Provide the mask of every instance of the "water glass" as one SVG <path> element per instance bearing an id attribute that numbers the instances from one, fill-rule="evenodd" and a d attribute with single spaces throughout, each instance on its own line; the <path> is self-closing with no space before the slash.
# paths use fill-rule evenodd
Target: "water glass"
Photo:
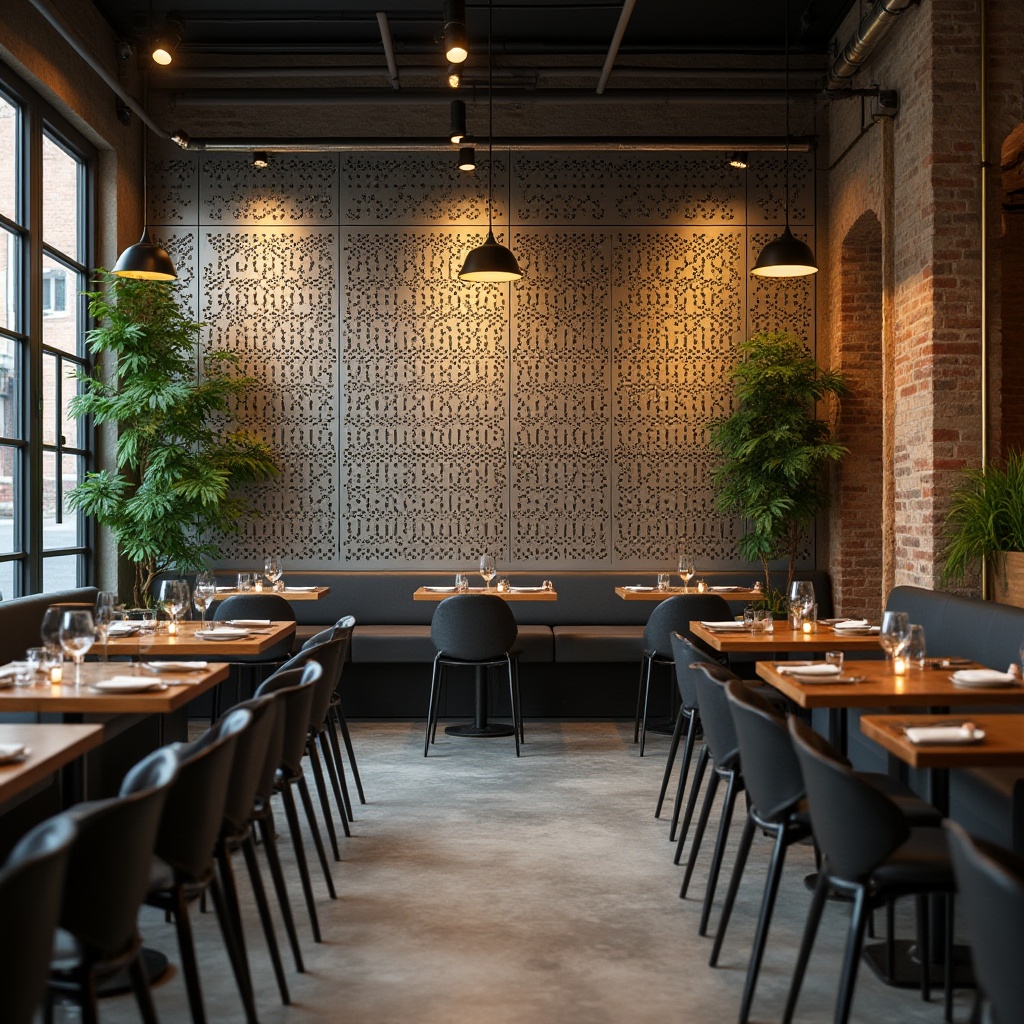
<path id="1" fill-rule="evenodd" d="M 237 579 L 237 591 L 244 593 L 252 592 L 254 583 L 253 573 L 249 572 L 243 572 L 238 574 Z"/>
<path id="2" fill-rule="evenodd" d="M 468 574 L 464 573 L 457 573 L 455 576 L 455 592 L 462 593 L 469 591 L 469 581 Z"/>
<path id="3" fill-rule="evenodd" d="M 827 651 L 825 654 L 825 661 L 827 665 L 834 666 L 838 668 L 841 672 L 843 666 L 844 658 L 844 653 L 841 651 Z"/>
<path id="4" fill-rule="evenodd" d="M 909 639 L 910 629 L 908 614 L 900 611 L 884 611 L 879 636 L 879 641 L 887 656 L 887 660 L 891 665 L 895 657 L 902 654 Z"/>
<path id="5" fill-rule="evenodd" d="M 744 629 L 748 632 L 755 632 L 755 618 L 756 610 L 751 606 L 746 606 L 743 611 L 743 619 Z"/>
<path id="6" fill-rule="evenodd" d="M 33 647 L 27 649 L 25 653 L 25 661 L 31 667 L 34 679 L 38 673 L 45 671 L 47 654 L 46 649 L 41 647 Z"/>
<path id="7" fill-rule="evenodd" d="M 905 652 L 905 656 L 909 664 L 919 668 L 925 668 L 926 653 L 925 632 L 922 625 L 911 624 L 909 628 L 910 632 Z"/>
<path id="8" fill-rule="evenodd" d="M 665 592 L 669 591 L 671 578 L 669 573 L 659 573 L 657 576 L 657 590 L 661 592 Z"/>
<path id="9" fill-rule="evenodd" d="M 139 613 L 139 627 L 141 633 L 154 633 L 156 629 L 156 614 L 154 609 L 144 608 Z"/>

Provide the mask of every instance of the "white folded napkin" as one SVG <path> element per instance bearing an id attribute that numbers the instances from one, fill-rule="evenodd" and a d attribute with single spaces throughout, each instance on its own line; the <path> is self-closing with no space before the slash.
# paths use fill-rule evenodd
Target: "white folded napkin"
<path id="1" fill-rule="evenodd" d="M 940 744 L 944 745 L 965 744 L 977 742 L 984 738 L 984 731 L 975 729 L 966 729 L 961 726 L 921 726 L 906 728 L 905 734 L 909 741 L 916 744 Z"/>
<path id="2" fill-rule="evenodd" d="M 317 590 L 317 586 L 285 586 L 285 592 L 313 592 Z"/>
<path id="3" fill-rule="evenodd" d="M 782 674 L 813 675 L 824 676 L 838 676 L 842 670 L 837 666 L 824 663 L 811 663 L 802 665 L 798 664 L 787 665 L 779 664 L 774 665 L 776 671 Z"/>
<path id="4" fill-rule="evenodd" d="M 273 620 L 267 619 L 232 619 L 226 621 L 231 625 L 240 627 L 253 626 L 270 626 Z"/>
<path id="5" fill-rule="evenodd" d="M 208 668 L 208 662 L 204 661 L 162 661 L 145 663 L 144 666 L 151 671 L 156 672 L 185 672 L 200 671 Z"/>
<path id="6" fill-rule="evenodd" d="M 7 743 L 0 743 L 0 761 L 10 760 L 19 757 L 26 752 L 25 744 L 14 742 Z"/>
<path id="7" fill-rule="evenodd" d="M 709 588 L 710 592 L 732 592 L 744 590 L 745 588 L 735 585 L 716 585 Z"/>
<path id="8" fill-rule="evenodd" d="M 701 620 L 701 625 L 708 629 L 717 630 L 727 630 L 732 629 L 741 631 L 744 630 L 744 623 L 733 620 L 707 621 Z"/>
<path id="9" fill-rule="evenodd" d="M 236 588 L 233 586 L 217 586 L 216 589 L 217 592 L 227 592 L 234 591 Z"/>
<path id="10" fill-rule="evenodd" d="M 987 686 L 997 686 L 1016 685 L 1021 682 L 1020 677 L 1013 673 L 989 669 L 964 669 L 954 672 L 952 678 L 955 685 L 976 686 L 982 687 Z"/>
<path id="11" fill-rule="evenodd" d="M 107 629 L 107 633 L 110 638 L 118 635 L 126 635 L 138 631 L 139 624 L 128 621 L 110 623 Z"/>
<path id="12" fill-rule="evenodd" d="M 25 666 L 26 662 L 11 662 L 0 667 L 0 678 L 15 677 Z"/>
<path id="13" fill-rule="evenodd" d="M 870 625 L 867 619 L 844 619 L 834 623 L 833 628 L 838 630 L 841 629 L 851 629 L 849 628 L 860 629 L 866 628 Z"/>

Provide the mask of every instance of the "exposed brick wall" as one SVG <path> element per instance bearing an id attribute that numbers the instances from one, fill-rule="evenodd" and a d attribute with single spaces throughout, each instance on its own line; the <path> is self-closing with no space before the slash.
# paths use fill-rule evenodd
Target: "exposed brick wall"
<path id="1" fill-rule="evenodd" d="M 992 455 L 996 458 L 1004 457 L 1010 450 L 1024 450 L 1024 209 L 1005 213 L 1005 233 L 1000 243 L 1002 276 L 1001 303 L 1001 332 L 999 389 L 1000 409 L 998 443 L 992 445 Z"/>

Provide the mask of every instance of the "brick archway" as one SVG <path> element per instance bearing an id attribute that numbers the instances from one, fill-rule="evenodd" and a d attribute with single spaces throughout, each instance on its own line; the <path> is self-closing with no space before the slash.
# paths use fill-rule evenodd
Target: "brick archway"
<path id="1" fill-rule="evenodd" d="M 842 401 L 836 436 L 850 450 L 834 474 L 830 518 L 830 563 L 836 606 L 845 616 L 878 616 L 883 582 L 882 521 L 883 517 L 883 326 L 882 231 L 878 215 L 868 210 L 852 225 L 842 244 L 839 271 L 839 306 L 833 366 L 843 372 L 853 392 Z"/>

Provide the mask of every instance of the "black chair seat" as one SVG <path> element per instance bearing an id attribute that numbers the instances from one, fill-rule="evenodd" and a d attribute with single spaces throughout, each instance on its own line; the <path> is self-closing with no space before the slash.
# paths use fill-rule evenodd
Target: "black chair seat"
<path id="1" fill-rule="evenodd" d="M 954 891 L 954 878 L 947 834 L 941 828 L 929 827 L 919 827 L 910 829 L 910 834 L 906 841 L 889 855 L 885 862 L 876 867 L 872 873 L 872 878 L 877 884 L 894 889 L 905 886 L 908 892 L 919 892 L 923 888 L 936 891 Z"/>

